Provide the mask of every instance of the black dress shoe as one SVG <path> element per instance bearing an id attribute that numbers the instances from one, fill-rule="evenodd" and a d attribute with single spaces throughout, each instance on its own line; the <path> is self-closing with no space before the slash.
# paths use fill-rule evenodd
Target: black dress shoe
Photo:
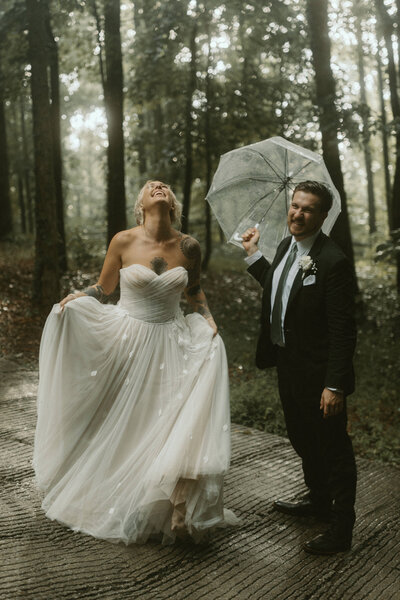
<path id="1" fill-rule="evenodd" d="M 338 533 L 336 529 L 331 527 L 326 531 L 313 539 L 303 544 L 303 548 L 306 552 L 317 555 L 332 555 L 341 552 L 350 551 L 352 538 L 351 533 L 346 535 Z"/>
<path id="2" fill-rule="evenodd" d="M 325 521 L 330 521 L 331 515 L 330 505 L 325 505 L 319 506 L 314 503 L 307 497 L 306 497 L 296 502 L 287 502 L 280 500 L 274 501 L 273 505 L 275 509 L 280 512 L 294 516 L 313 516 Z"/>

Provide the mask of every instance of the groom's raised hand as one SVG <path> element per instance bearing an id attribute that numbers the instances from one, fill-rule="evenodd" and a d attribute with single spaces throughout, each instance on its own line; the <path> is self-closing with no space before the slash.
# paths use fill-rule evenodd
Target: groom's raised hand
<path id="1" fill-rule="evenodd" d="M 260 237 L 260 233 L 258 229 L 254 227 L 255 228 L 248 228 L 242 235 L 242 244 L 248 255 L 249 256 L 255 253 L 258 249 L 257 245 Z"/>
<path id="2" fill-rule="evenodd" d="M 344 404 L 344 397 L 342 392 L 334 391 L 324 387 L 321 397 L 320 405 L 320 409 L 323 410 L 323 417 L 326 418 L 332 416 L 338 415 L 343 410 Z"/>

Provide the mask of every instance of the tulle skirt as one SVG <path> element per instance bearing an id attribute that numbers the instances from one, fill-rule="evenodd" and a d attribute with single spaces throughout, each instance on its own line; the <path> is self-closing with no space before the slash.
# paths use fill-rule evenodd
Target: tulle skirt
<path id="1" fill-rule="evenodd" d="M 38 485 L 44 492 L 43 507 L 48 517 L 96 537 L 118 542 L 143 542 L 155 535 L 165 543 L 174 542 L 177 531 L 173 526 L 173 514 L 177 505 L 184 506 L 184 528 L 196 542 L 213 528 L 237 523 L 236 516 L 223 508 L 223 478 L 229 466 L 230 450 L 230 428 L 227 362 L 223 342 L 219 336 L 212 338 L 213 332 L 203 317 L 196 313 L 185 317 L 180 313 L 168 323 L 151 323 L 136 319 L 119 306 L 103 305 L 90 297 L 82 297 L 67 304 L 63 313 L 56 304 L 46 322 L 41 342 L 37 424 L 33 461 Z"/>

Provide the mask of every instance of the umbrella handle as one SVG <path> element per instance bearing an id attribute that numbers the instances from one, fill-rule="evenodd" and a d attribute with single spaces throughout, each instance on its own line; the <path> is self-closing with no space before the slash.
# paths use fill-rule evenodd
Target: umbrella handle
<path id="1" fill-rule="evenodd" d="M 240 242 L 244 241 L 243 240 L 242 235 L 235 233 L 233 237 L 234 240 Z M 256 223 L 254 226 L 254 228 L 259 229 L 259 223 Z"/>

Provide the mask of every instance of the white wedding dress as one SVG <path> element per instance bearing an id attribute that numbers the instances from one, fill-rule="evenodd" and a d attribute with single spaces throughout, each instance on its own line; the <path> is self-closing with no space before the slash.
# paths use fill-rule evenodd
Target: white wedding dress
<path id="1" fill-rule="evenodd" d="M 155 534 L 165 543 L 173 542 L 176 535 L 171 526 L 174 491 L 179 481 L 185 480 L 185 528 L 196 542 L 212 528 L 238 522 L 232 512 L 223 509 L 223 477 L 229 467 L 230 447 L 230 428 L 227 362 L 223 343 L 199 313 L 183 316 L 178 303 L 189 276 L 183 267 L 175 267 L 159 275 L 143 265 L 135 264 L 120 270 L 121 299 L 118 305 L 104 305 L 87 295 L 68 303 L 62 313 L 58 304 L 54 306 L 46 322 L 41 342 L 37 424 L 33 461 L 38 485 L 46 493 L 42 504 L 47 516 L 79 531 L 115 542 L 143 542 Z"/>

